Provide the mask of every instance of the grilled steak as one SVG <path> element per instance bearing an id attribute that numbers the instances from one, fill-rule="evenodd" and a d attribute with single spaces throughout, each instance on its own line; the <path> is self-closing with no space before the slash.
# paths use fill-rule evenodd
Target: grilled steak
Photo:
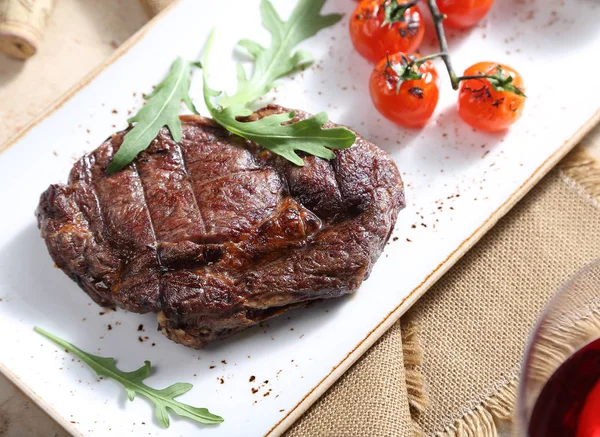
<path id="1" fill-rule="evenodd" d="M 67 185 L 53 183 L 41 196 L 37 214 L 39 226 L 53 261 L 101 306 L 117 306 L 137 313 L 157 312 L 159 328 L 169 339 L 200 349 L 209 342 L 227 336 L 310 301 L 336 297 L 355 291 L 369 274 L 388 239 L 404 201 L 403 185 L 395 164 L 385 152 L 358 135 L 353 147 L 337 152 L 333 161 L 305 155 L 305 166 L 298 167 L 248 141 L 230 134 L 210 120 L 197 116 L 182 116 L 183 141 L 174 143 L 166 127 L 136 161 L 121 171 L 108 177 L 105 170 L 127 131 L 116 133 L 95 150 L 79 159 L 72 169 Z M 271 105 L 253 114 L 253 118 L 284 110 Z M 297 112 L 297 119 L 308 117 L 306 113 Z"/>

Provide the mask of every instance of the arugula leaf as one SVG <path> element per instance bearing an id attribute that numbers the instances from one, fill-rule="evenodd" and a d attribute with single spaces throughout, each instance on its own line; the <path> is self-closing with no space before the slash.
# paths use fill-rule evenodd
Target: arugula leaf
<path id="1" fill-rule="evenodd" d="M 297 123 L 285 124 L 294 118 L 294 112 L 271 115 L 253 122 L 242 122 L 237 119 L 253 113 L 248 107 L 253 101 L 270 91 L 274 86 L 276 80 L 312 63 L 312 58 L 307 52 L 300 50 L 292 53 L 296 45 L 315 34 L 320 30 L 338 22 L 341 18 L 340 14 L 320 15 L 325 0 L 300 0 L 287 22 L 282 21 L 269 1 L 261 0 L 261 12 L 264 25 L 272 34 L 271 47 L 265 48 L 251 40 L 240 40 L 239 45 L 247 50 L 254 60 L 255 66 L 252 76 L 249 80 L 242 65 L 237 65 L 238 87 L 236 93 L 231 96 L 224 95 L 210 88 L 208 84 L 207 60 L 214 37 L 214 32 L 209 36 L 204 55 L 204 101 L 214 120 L 229 131 L 254 142 L 300 166 L 305 164 L 295 151 L 301 151 L 329 160 L 335 157 L 331 149 L 342 149 L 353 146 L 356 136 L 353 132 L 343 127 L 326 129 L 322 126 L 328 122 L 327 114 L 323 112 Z M 211 101 L 216 96 L 222 96 L 218 101 L 219 108 Z"/>
<path id="2" fill-rule="evenodd" d="M 147 101 L 134 117 L 127 120 L 130 124 L 135 123 L 134 127 L 125 135 L 123 143 L 113 158 L 107 169 L 108 175 L 117 172 L 133 161 L 140 152 L 146 149 L 156 137 L 163 126 L 167 126 L 174 140 L 178 142 L 181 140 L 181 123 L 178 116 L 179 107 L 182 100 L 191 111 L 197 113 L 189 95 L 192 66 L 200 67 L 199 63 L 190 62 L 178 57 L 173 63 L 167 76 L 156 87 L 153 92 L 146 96 Z"/>
<path id="3" fill-rule="evenodd" d="M 282 125 L 282 123 L 288 122 L 294 118 L 294 112 L 271 115 L 252 122 L 240 122 L 235 119 L 239 116 L 246 116 L 251 114 L 252 110 L 235 111 L 230 107 L 219 112 L 206 98 L 206 104 L 214 119 L 229 131 L 237 135 L 255 142 L 267 149 L 299 166 L 304 166 L 304 161 L 294 152 L 302 151 L 312 155 L 326 159 L 333 159 L 336 155 L 329 149 L 342 149 L 350 147 L 354 142 L 356 137 L 353 132 L 343 127 L 323 128 L 322 126 L 328 122 L 328 116 L 324 111 L 310 118 L 294 123 Z M 205 91 L 205 96 L 209 94 Z"/>
<path id="4" fill-rule="evenodd" d="M 320 12 L 326 0 L 300 0 L 287 21 L 282 21 L 269 0 L 262 0 L 260 7 L 261 15 L 264 26 L 268 29 L 272 36 L 271 47 L 265 48 L 252 40 L 242 40 L 237 44 L 246 50 L 254 59 L 254 68 L 251 79 L 247 80 L 243 67 L 238 64 L 238 90 L 232 97 L 225 96 L 218 102 L 223 108 L 237 104 L 245 105 L 252 102 L 270 91 L 274 86 L 275 80 L 311 64 L 313 60 L 310 54 L 303 50 L 299 50 L 292 54 L 295 47 L 301 42 L 315 35 L 320 30 L 333 25 L 341 19 L 343 15 L 337 14 L 321 15 Z"/>
<path id="5" fill-rule="evenodd" d="M 178 415 L 205 424 L 217 424 L 223 422 L 222 417 L 212 414 L 205 408 L 194 407 L 175 400 L 174 398 L 188 392 L 193 386 L 188 383 L 175 383 L 161 390 L 154 389 L 144 384 L 143 380 L 149 376 L 151 369 L 151 362 L 145 361 L 143 367 L 131 372 L 123 372 L 116 367 L 115 359 L 96 356 L 83 351 L 64 340 L 57 337 L 38 327 L 34 327 L 35 331 L 72 353 L 88 365 L 100 376 L 108 377 L 120 383 L 126 390 L 130 401 L 134 400 L 136 394 L 142 395 L 154 403 L 156 419 L 167 429 L 170 423 L 168 415 L 169 409 Z"/>

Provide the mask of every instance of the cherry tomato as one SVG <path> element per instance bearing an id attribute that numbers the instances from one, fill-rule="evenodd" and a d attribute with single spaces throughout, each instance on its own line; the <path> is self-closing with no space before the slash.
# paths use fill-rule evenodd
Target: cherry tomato
<path id="1" fill-rule="evenodd" d="M 462 29 L 474 26 L 478 22 L 484 17 L 492 5 L 494 0 L 437 0 L 437 4 L 440 11 L 448 17 L 443 22 L 446 26 L 453 28 Z"/>
<path id="2" fill-rule="evenodd" d="M 424 23 L 422 15 L 417 6 L 413 6 L 393 20 L 399 20 L 384 25 L 386 8 L 395 8 L 397 4 L 402 5 L 406 0 L 383 0 L 362 0 L 357 7 L 350 20 L 350 36 L 356 50 L 365 58 L 376 63 L 388 53 L 405 52 L 416 52 L 422 41 L 424 33 Z"/>
<path id="3" fill-rule="evenodd" d="M 410 61 L 419 57 L 415 55 L 408 57 L 400 52 L 385 58 L 379 62 L 371 74 L 369 86 L 371 98 L 378 111 L 386 118 L 398 124 L 406 127 L 417 128 L 423 127 L 430 118 L 437 104 L 439 96 L 439 77 L 433 64 L 429 60 L 425 62 L 411 73 L 415 74 L 419 72 L 421 79 L 402 80 L 398 73 Z"/>
<path id="4" fill-rule="evenodd" d="M 501 91 L 494 89 L 489 79 L 470 79 L 459 82 L 458 113 L 465 122 L 476 129 L 491 132 L 500 131 L 507 128 L 521 117 L 526 96 L 505 90 Z M 480 62 L 465 70 L 464 76 L 487 75 L 495 75 L 500 73 L 505 78 L 512 77 L 511 85 L 521 92 L 525 91 L 523 81 L 518 72 L 508 66 L 490 62 Z"/>

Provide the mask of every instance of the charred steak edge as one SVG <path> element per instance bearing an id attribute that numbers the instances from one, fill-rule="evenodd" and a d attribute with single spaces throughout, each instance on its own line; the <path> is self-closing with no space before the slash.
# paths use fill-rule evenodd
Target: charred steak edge
<path id="1" fill-rule="evenodd" d="M 338 152 L 332 161 L 305 155 L 305 166 L 300 168 L 248 141 L 228 133 L 211 120 L 196 116 L 182 116 L 183 140 L 175 144 L 166 128 L 134 162 L 123 170 L 108 177 L 105 170 L 127 132 L 115 133 L 94 151 L 81 157 L 73 166 L 67 184 L 52 184 L 41 196 L 37 213 L 39 227 L 53 261 L 101 306 L 116 306 L 139 313 L 157 312 L 159 328 L 169 339 L 199 349 L 214 340 L 223 338 L 291 309 L 317 300 L 337 297 L 355 291 L 369 274 L 392 232 L 399 210 L 405 206 L 403 186 L 397 167 L 389 155 L 359 135 L 353 147 Z M 254 113 L 250 119 L 285 110 L 272 104 Z M 301 111 L 295 111 L 298 120 L 309 116 Z"/>

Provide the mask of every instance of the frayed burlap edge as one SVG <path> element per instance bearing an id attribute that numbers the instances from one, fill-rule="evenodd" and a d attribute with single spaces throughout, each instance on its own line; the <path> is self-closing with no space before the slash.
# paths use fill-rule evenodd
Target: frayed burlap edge
<path id="1" fill-rule="evenodd" d="M 574 181 L 579 189 L 584 193 L 597 201 L 600 199 L 600 162 L 593 157 L 582 147 L 576 147 L 559 165 L 561 172 L 566 176 Z"/>
<path id="2" fill-rule="evenodd" d="M 435 434 L 436 437 L 498 437 L 498 423 L 502 421 L 512 422 L 517 398 L 518 376 L 514 376 L 508 382 L 504 382 L 495 392 L 472 408 L 464 412 L 459 419 L 455 420 L 454 424 Z M 406 381 L 411 412 L 413 419 L 414 433 L 416 437 L 420 437 L 425 435 L 422 429 L 417 423 L 416 418 L 427 406 L 427 397 L 424 378 L 419 369 L 422 356 L 418 341 L 418 326 L 411 324 L 403 328 L 403 346 L 406 371 Z M 558 165 L 561 173 L 566 182 L 578 189 L 582 195 L 592 201 L 595 207 L 599 207 L 600 195 L 600 163 L 588 154 L 583 147 L 578 146 Z"/>
<path id="3" fill-rule="evenodd" d="M 414 437 L 424 437 L 425 433 L 417 422 L 416 419 L 421 412 L 424 411 L 428 404 L 424 384 L 423 374 L 419 371 L 419 367 L 422 363 L 422 355 L 420 346 L 418 340 L 418 331 L 415 323 L 401 324 L 402 332 L 402 348 L 403 352 L 407 393 L 410 410 L 412 418 L 413 431 Z"/>
<path id="4" fill-rule="evenodd" d="M 498 437 L 498 429 L 497 425 L 499 421 L 503 421 L 512 422 L 513 416 L 514 406 L 516 402 L 517 394 L 518 378 L 515 377 L 508 382 L 489 397 L 464 413 L 459 419 L 455 420 L 454 424 L 435 434 L 436 437 Z"/>

